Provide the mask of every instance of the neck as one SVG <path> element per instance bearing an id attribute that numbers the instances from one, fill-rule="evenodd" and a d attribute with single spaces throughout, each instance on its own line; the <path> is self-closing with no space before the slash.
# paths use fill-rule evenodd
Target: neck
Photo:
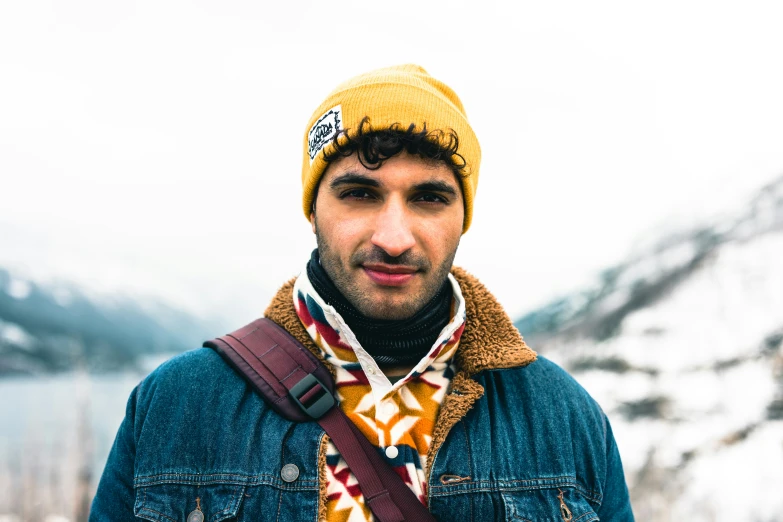
<path id="1" fill-rule="evenodd" d="M 402 320 L 387 320 L 370 318 L 364 315 L 351 304 L 336 287 L 320 263 L 317 250 L 314 250 L 307 266 L 307 275 L 313 287 L 325 302 L 334 307 L 351 329 L 362 346 L 381 366 L 394 367 L 404 367 L 416 364 L 420 360 L 429 352 L 441 331 L 450 321 L 452 296 L 451 285 L 447 279 L 433 298 L 412 317 Z"/>

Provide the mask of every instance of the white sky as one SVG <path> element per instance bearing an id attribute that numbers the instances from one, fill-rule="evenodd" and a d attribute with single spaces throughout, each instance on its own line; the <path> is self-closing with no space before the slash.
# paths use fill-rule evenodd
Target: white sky
<path id="1" fill-rule="evenodd" d="M 261 313 L 277 286 L 299 272 L 315 242 L 300 209 L 300 146 L 308 117 L 334 85 L 362 71 L 414 61 L 453 87 L 461 97 L 482 144 L 483 158 L 473 226 L 463 239 L 457 262 L 479 276 L 515 316 L 575 287 L 601 269 L 623 258 L 637 240 L 741 204 L 758 186 L 783 173 L 783 8 L 779 2 L 461 2 L 451 1 L 343 2 L 175 1 L 28 0 L 0 2 L 0 264 L 40 277 L 66 277 L 99 290 L 153 294 L 238 324 Z"/>

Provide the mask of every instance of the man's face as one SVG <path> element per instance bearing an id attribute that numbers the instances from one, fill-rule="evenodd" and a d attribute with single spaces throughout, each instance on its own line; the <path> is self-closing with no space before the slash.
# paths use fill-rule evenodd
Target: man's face
<path id="1" fill-rule="evenodd" d="M 315 209 L 310 218 L 316 238 L 322 265 L 340 292 L 365 316 L 380 319 L 407 319 L 432 299 L 444 282 L 452 265 L 462 231 L 464 210 L 461 188 L 451 168 L 443 162 L 430 162 L 404 152 L 385 161 L 380 169 L 370 170 L 361 165 L 356 154 L 334 160 L 327 169 L 319 185 Z"/>

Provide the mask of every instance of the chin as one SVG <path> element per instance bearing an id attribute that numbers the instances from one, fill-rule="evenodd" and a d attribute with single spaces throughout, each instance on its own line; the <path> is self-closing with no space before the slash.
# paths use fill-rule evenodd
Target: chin
<path id="1" fill-rule="evenodd" d="M 417 312 L 416 303 L 412 302 L 397 303 L 386 301 L 382 299 L 373 299 L 362 303 L 354 304 L 359 311 L 367 317 L 380 320 L 402 320 L 410 318 Z"/>

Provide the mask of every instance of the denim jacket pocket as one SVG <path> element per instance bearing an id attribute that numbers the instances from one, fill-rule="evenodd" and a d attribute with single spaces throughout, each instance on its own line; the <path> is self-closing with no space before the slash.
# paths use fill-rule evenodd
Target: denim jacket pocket
<path id="1" fill-rule="evenodd" d="M 592 505 L 575 488 L 567 487 L 518 491 L 507 491 L 502 493 L 506 514 L 506 520 L 511 521 L 534 522 L 589 522 L 600 521 Z"/>
<path id="2" fill-rule="evenodd" d="M 191 522 L 191 520 L 203 520 L 203 522 L 218 522 L 236 518 L 243 498 L 245 486 L 234 484 L 212 484 L 202 485 L 186 483 L 162 483 L 137 487 L 134 513 L 137 517 L 154 522 Z M 203 518 L 196 513 L 193 519 L 187 518 L 195 511 L 200 510 Z"/>

